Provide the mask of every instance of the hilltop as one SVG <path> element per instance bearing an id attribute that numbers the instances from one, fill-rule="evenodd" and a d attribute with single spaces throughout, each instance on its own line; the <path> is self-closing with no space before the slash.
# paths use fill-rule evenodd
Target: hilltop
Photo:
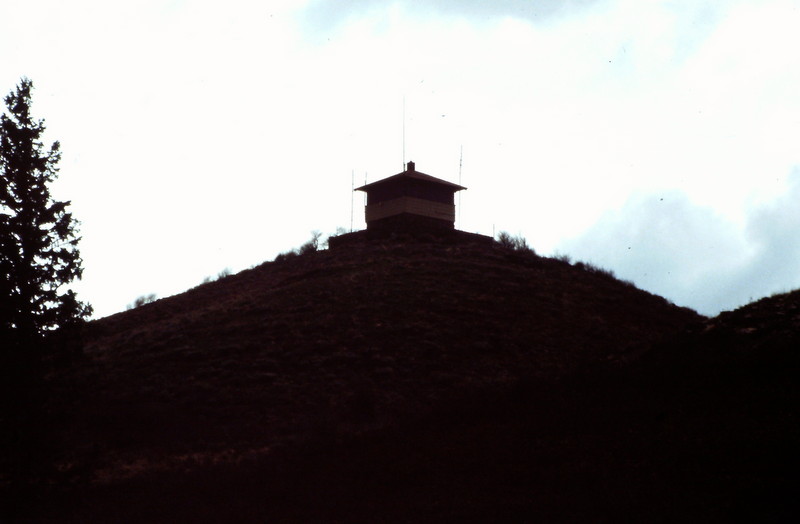
<path id="1" fill-rule="evenodd" d="M 43 519 L 133 522 L 216 521 L 418 521 L 515 519 L 530 516 L 553 520 L 636 515 L 651 520 L 655 516 L 688 514 L 713 520 L 731 509 L 731 485 L 721 482 L 731 462 L 720 450 L 739 450 L 741 443 L 784 445 L 797 435 L 778 431 L 774 417 L 788 413 L 783 406 L 765 412 L 759 403 L 742 404 L 741 376 L 760 356 L 733 362 L 711 382 L 705 379 L 724 360 L 729 339 L 740 340 L 744 311 L 709 320 L 596 269 L 486 244 L 411 242 L 360 243 L 267 263 L 178 295 L 89 324 L 81 358 L 50 375 L 55 435 L 52 454 L 64 488 L 45 495 L 61 502 L 44 511 Z M 794 394 L 788 382 L 765 394 L 764 383 L 775 378 L 768 372 L 747 384 L 754 399 Z M 723 486 L 710 491 L 680 484 L 690 469 L 701 481 Z M 736 479 L 736 490 L 767 477 L 750 468 L 751 479 Z M 756 306 L 766 320 L 781 317 L 767 306 Z M 717 509 L 701 507 L 706 496 L 719 496 Z M 708 467 L 702 454 L 721 460 L 722 470 Z M 710 429 L 701 420 L 710 412 L 721 425 Z M 761 433 L 746 418 L 763 416 Z M 791 418 L 779 428 L 795 430 Z"/>

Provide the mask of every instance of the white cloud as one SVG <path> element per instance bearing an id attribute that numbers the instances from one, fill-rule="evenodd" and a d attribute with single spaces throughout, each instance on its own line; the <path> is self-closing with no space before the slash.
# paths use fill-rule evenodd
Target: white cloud
<path id="1" fill-rule="evenodd" d="M 309 30 L 316 33 L 336 30 L 358 18 L 374 16 L 387 10 L 400 10 L 428 18 L 466 19 L 473 23 L 480 23 L 492 21 L 502 18 L 515 18 L 538 24 L 545 23 L 580 12 L 604 0 L 563 0 L 556 2 L 532 2 L 525 0 L 497 0 L 490 2 L 479 0 L 432 0 L 424 2 L 414 2 L 406 0 L 394 0 L 390 2 L 379 0 L 344 0 L 333 3 L 322 0 L 312 0 L 306 4 L 302 14 L 302 19 Z"/>
<path id="2" fill-rule="evenodd" d="M 637 196 L 628 201 L 621 209 L 608 213 L 590 229 L 578 237 L 563 241 L 557 251 L 613 269 L 619 277 L 633 281 L 638 286 L 709 315 L 737 307 L 758 298 L 800 287 L 800 270 L 795 263 L 800 255 L 800 208 L 796 205 L 800 198 L 800 170 L 795 170 L 786 193 L 774 201 L 748 211 L 745 232 L 709 208 L 692 203 L 682 192 L 670 192 Z"/>

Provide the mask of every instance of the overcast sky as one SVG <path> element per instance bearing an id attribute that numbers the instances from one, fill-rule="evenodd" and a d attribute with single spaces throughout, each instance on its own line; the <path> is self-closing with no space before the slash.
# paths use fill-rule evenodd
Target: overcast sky
<path id="1" fill-rule="evenodd" d="M 619 277 L 709 315 L 775 292 L 800 288 L 800 3 L 794 1 L 486 0 L 239 1 L 139 0 L 135 2 L 28 0 L 0 5 L 0 90 L 5 95 L 26 75 L 35 83 L 33 114 L 46 120 L 49 140 L 62 142 L 61 177 L 53 191 L 57 198 L 71 200 L 73 213 L 82 221 L 84 280 L 76 287 L 100 317 L 122 310 L 141 294 L 176 294 L 227 268 L 235 272 L 265 261 L 308 240 L 312 231 L 350 230 L 352 173 L 358 185 L 400 172 L 404 161 L 414 160 L 419 171 L 456 182 L 463 147 L 462 194 L 458 228 L 490 235 L 501 230 L 523 235 L 540 254 L 562 253 L 612 269 Z M 363 228 L 363 199 L 355 197 L 355 229 Z"/>

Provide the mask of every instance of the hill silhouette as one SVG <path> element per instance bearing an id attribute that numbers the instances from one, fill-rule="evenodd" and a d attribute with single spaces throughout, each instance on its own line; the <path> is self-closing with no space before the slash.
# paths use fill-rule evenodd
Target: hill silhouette
<path id="1" fill-rule="evenodd" d="M 490 245 L 410 241 L 364 242 L 272 262 L 88 325 L 83 355 L 66 366 L 55 367 L 50 377 L 52 483 L 29 513 L 32 521 L 199 522 L 397 522 L 571 520 L 721 521 L 736 513 L 770 511 L 779 518 L 791 510 L 783 484 L 795 460 L 787 451 L 797 440 L 794 385 L 797 295 L 779 297 L 709 320 L 596 269 Z"/>

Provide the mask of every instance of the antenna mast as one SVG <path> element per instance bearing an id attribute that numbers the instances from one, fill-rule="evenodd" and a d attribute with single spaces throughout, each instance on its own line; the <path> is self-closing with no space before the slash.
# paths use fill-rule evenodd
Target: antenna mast
<path id="1" fill-rule="evenodd" d="M 405 112 L 405 95 L 403 96 L 402 111 L 402 169 L 405 170 Z"/>
<path id="2" fill-rule="evenodd" d="M 462 176 L 463 154 L 463 143 L 460 147 L 459 170 L 459 176 L 458 181 L 459 185 L 462 185 Z M 461 191 L 459 191 L 458 196 L 458 223 L 459 227 L 462 226 L 460 217 L 461 213 Z"/>
<path id="3" fill-rule="evenodd" d="M 350 227 L 350 231 L 352 234 L 353 230 L 354 207 L 354 170 L 351 170 L 351 204 Z"/>

